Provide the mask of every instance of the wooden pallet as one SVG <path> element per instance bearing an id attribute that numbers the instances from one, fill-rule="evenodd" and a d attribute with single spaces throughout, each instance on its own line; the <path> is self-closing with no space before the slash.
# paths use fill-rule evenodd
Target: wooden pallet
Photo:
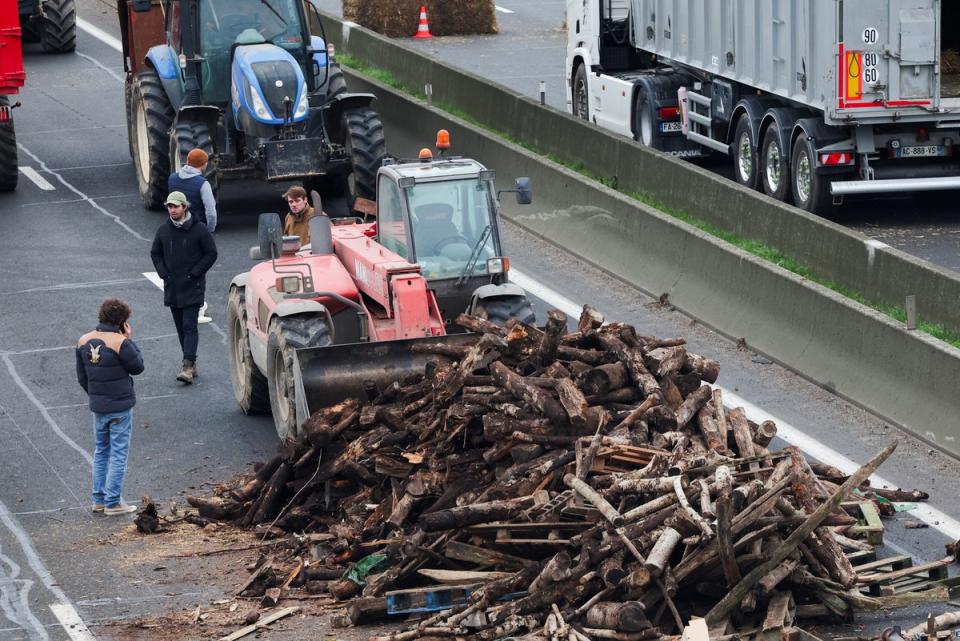
<path id="1" fill-rule="evenodd" d="M 863 592 L 875 596 L 892 596 L 931 588 L 948 578 L 948 567 L 954 560 L 949 558 L 913 566 L 911 557 L 895 556 L 854 567 L 858 573 L 857 582 Z"/>
<path id="2" fill-rule="evenodd" d="M 871 501 L 841 502 L 841 507 L 858 520 L 857 525 L 852 526 L 844 533 L 851 538 L 861 538 L 873 545 L 883 545 L 885 528 L 875 504 Z"/>

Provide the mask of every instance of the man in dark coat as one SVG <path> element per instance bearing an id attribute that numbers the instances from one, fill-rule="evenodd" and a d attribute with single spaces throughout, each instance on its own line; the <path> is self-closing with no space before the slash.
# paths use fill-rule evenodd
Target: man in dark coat
<path id="1" fill-rule="evenodd" d="M 198 336 L 197 322 L 199 309 L 205 298 L 205 275 L 217 259 L 217 250 L 214 240 L 206 225 L 191 216 L 188 201 L 182 192 L 170 192 L 166 202 L 169 219 L 157 230 L 151 250 L 151 257 L 157 273 L 164 283 L 164 305 L 170 308 L 176 327 L 183 355 L 182 367 L 176 379 L 188 384 L 192 383 L 198 374 L 196 362 L 197 358 Z"/>
<path id="2" fill-rule="evenodd" d="M 144 363 L 140 350 L 131 338 L 132 334 L 129 323 L 131 311 L 128 305 L 119 299 L 112 298 L 104 301 L 99 310 L 99 323 L 94 331 L 87 333 L 79 339 L 76 350 L 76 370 L 78 381 L 88 395 L 92 413 L 96 448 L 93 459 L 93 512 L 117 515 L 133 513 L 136 508 L 123 502 L 121 495 L 125 476 L 132 429 L 132 409 L 136 401 L 132 376 L 144 372 Z"/>

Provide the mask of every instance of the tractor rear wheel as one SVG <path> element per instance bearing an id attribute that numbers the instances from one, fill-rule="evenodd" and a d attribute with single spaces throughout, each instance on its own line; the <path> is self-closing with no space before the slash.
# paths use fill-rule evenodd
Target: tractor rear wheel
<path id="1" fill-rule="evenodd" d="M 347 111 L 344 115 L 342 139 L 352 159 L 352 172 L 348 178 L 349 191 L 352 198 L 359 197 L 372 200 L 376 198 L 376 179 L 377 173 L 383 162 L 386 153 L 383 124 L 378 113 L 373 108 L 361 108 Z"/>
<path id="2" fill-rule="evenodd" d="M 270 404 L 267 379 L 260 371 L 254 362 L 249 342 L 249 334 L 245 304 L 245 287 L 232 287 L 228 296 L 228 322 L 227 331 L 228 335 L 230 375 L 234 395 L 244 414 L 261 414 L 269 412 Z"/>
<path id="3" fill-rule="evenodd" d="M 513 318 L 529 325 L 535 324 L 536 320 L 535 314 L 531 304 L 526 296 L 503 296 L 495 298 L 483 299 L 477 302 L 474 315 L 488 320 L 498 325 L 504 325 Z"/>
<path id="4" fill-rule="evenodd" d="M 296 411 L 296 397 L 293 372 L 293 354 L 296 349 L 308 347 L 322 347 L 331 344 L 331 334 L 324 318 L 316 315 L 302 315 L 275 319 L 270 323 L 267 344 L 267 377 L 270 403 L 275 426 L 280 439 L 296 438 L 298 431 Z"/>
<path id="5" fill-rule="evenodd" d="M 0 122 L 0 192 L 14 191 L 18 182 L 18 156 L 14 125 L 12 118 L 5 122 Z M 7 96 L 0 96 L 0 108 L 6 107 L 10 104 Z"/>
<path id="6" fill-rule="evenodd" d="M 138 189 L 145 207 L 152 209 L 161 209 L 167 193 L 168 178 L 170 173 L 169 150 L 169 131 L 174 117 L 174 113 L 157 74 L 152 68 L 137 74 L 134 80 L 131 95 L 132 140 L 134 153 L 134 161 L 138 182 Z"/>
<path id="7" fill-rule="evenodd" d="M 43 17 L 41 25 L 41 43 L 44 50 L 51 53 L 66 53 L 73 52 L 76 47 L 76 17 L 75 0 L 46 0 L 43 4 Z"/>
<path id="8" fill-rule="evenodd" d="M 170 134 L 169 153 L 171 172 L 178 172 L 182 166 L 186 164 L 188 153 L 197 147 L 207 153 L 211 160 L 204 171 L 204 177 L 216 193 L 218 185 L 215 163 L 212 161 L 214 154 L 213 138 L 208 126 L 201 122 L 179 122 Z"/>

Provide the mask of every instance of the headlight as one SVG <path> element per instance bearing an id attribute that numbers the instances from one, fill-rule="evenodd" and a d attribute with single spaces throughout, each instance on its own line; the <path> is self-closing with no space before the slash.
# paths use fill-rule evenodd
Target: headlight
<path id="1" fill-rule="evenodd" d="M 298 118 L 304 116 L 307 112 L 309 107 L 307 93 L 304 91 L 301 98 L 294 115 L 294 118 Z"/>
<path id="2" fill-rule="evenodd" d="M 261 99 L 257 91 L 251 86 L 249 92 L 252 106 L 257 117 L 264 119 L 272 119 L 272 115 Z"/>
<path id="3" fill-rule="evenodd" d="M 486 260 L 488 274 L 500 274 L 508 272 L 510 267 L 509 259 L 506 257 L 497 257 Z"/>

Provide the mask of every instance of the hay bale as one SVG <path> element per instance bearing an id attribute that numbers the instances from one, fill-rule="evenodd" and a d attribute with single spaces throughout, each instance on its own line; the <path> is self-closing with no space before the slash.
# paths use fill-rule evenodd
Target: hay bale
<path id="1" fill-rule="evenodd" d="M 419 22 L 419 7 L 425 3 L 431 33 L 436 36 L 498 33 L 494 0 L 458 0 L 454 2 L 433 0 L 343 0 L 343 10 L 346 17 L 349 3 L 353 20 L 365 27 L 389 37 L 411 37 L 416 33 Z"/>

